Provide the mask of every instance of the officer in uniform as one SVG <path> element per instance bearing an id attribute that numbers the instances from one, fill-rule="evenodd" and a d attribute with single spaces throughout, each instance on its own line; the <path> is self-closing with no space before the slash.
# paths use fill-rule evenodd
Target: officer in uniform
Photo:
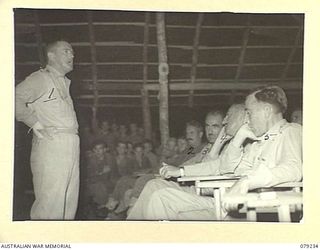
<path id="1" fill-rule="evenodd" d="M 33 130 L 33 136 L 31 156 L 30 160 L 34 186 L 35 200 L 32 206 L 30 216 L 32 220 L 73 220 L 77 209 L 79 188 L 79 147 L 78 124 L 71 97 L 69 93 L 70 81 L 65 75 L 73 69 L 74 52 L 70 44 L 64 41 L 57 41 L 48 45 L 47 50 L 47 54 L 48 62 L 46 68 L 42 69 L 33 73 L 16 87 L 16 119 L 24 123 Z"/>

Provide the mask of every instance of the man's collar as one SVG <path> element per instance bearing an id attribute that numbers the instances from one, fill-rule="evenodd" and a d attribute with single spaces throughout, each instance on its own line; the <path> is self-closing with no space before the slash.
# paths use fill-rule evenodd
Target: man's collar
<path id="1" fill-rule="evenodd" d="M 198 153 L 199 152 L 204 148 L 205 144 L 205 143 L 202 142 L 201 144 L 196 147 L 191 146 L 189 147 L 189 151 L 192 151 L 194 153 Z"/>
<path id="2" fill-rule="evenodd" d="M 203 150 L 201 150 L 203 155 L 205 155 L 210 152 L 213 146 L 213 143 L 208 142 L 202 149 Z"/>
<path id="3" fill-rule="evenodd" d="M 268 132 L 267 132 L 262 136 L 263 140 L 268 140 L 274 136 L 275 136 L 282 133 L 282 129 L 289 123 L 284 119 L 282 119 L 275 124 L 275 125 L 270 128 Z"/>
<path id="4" fill-rule="evenodd" d="M 47 65 L 46 68 L 48 71 L 52 73 L 58 77 L 65 77 L 65 75 L 61 73 L 53 67 L 49 65 Z"/>

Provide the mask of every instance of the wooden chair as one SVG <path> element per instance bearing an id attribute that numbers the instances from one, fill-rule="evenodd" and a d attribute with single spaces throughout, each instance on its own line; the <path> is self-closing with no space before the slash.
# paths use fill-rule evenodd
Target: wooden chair
<path id="1" fill-rule="evenodd" d="M 247 220 L 252 221 L 257 221 L 257 213 L 278 213 L 278 222 L 291 222 L 291 212 L 297 211 L 297 210 L 301 211 L 303 202 L 302 193 L 296 189 L 302 187 L 302 182 L 292 182 L 287 184 L 281 184 L 273 187 L 268 192 L 266 188 L 263 192 L 250 192 L 244 195 L 230 195 L 225 197 L 223 202 L 228 203 L 234 203 L 243 204 L 244 208 L 239 211 L 245 212 L 247 216 Z M 286 191 L 275 191 L 279 188 L 293 188 L 292 190 Z"/>
<path id="2" fill-rule="evenodd" d="M 247 214 L 247 219 L 251 221 L 257 221 L 257 212 L 265 212 L 266 210 L 275 211 L 274 207 L 278 213 L 279 221 L 289 221 L 290 215 L 290 208 L 288 213 L 288 208 L 295 206 L 295 209 L 302 210 L 302 195 L 301 191 L 302 187 L 302 182 L 289 182 L 269 188 L 258 189 L 246 195 L 242 196 L 229 197 L 231 202 L 236 202 L 244 205 L 244 209 L 241 210 Z M 222 207 L 222 200 L 226 190 L 232 186 L 240 177 L 232 175 L 223 175 L 221 176 L 194 176 L 177 178 L 179 182 L 194 181 L 197 194 L 201 196 L 201 190 L 209 188 L 213 189 L 213 194 L 215 201 L 216 216 L 218 220 L 222 220 L 225 218 L 226 214 Z M 274 192 L 277 190 L 275 199 L 270 199 L 266 201 L 265 198 L 273 198 L 270 192 Z M 290 193 L 287 191 L 277 191 L 283 189 L 291 189 Z"/>
<path id="3" fill-rule="evenodd" d="M 223 175 L 219 176 L 193 176 L 177 178 L 179 182 L 187 182 L 194 181 L 195 183 L 196 193 L 201 196 L 201 191 L 202 189 L 206 189 L 208 188 L 213 189 L 213 194 L 215 201 L 215 208 L 216 216 L 217 220 L 223 220 L 226 214 L 223 210 L 222 207 L 222 198 L 227 188 L 229 188 L 240 178 L 239 176 L 229 175 Z"/>

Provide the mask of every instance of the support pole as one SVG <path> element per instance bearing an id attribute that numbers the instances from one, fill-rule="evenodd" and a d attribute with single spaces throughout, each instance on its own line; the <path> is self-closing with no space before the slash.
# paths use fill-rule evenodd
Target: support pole
<path id="1" fill-rule="evenodd" d="M 143 57 L 143 86 L 141 90 L 142 103 L 142 107 L 143 121 L 145 133 L 145 138 L 150 139 L 152 138 L 152 133 L 151 114 L 150 109 L 149 96 L 148 89 L 146 88 L 148 77 L 148 51 L 149 35 L 149 31 L 150 13 L 146 12 L 145 17 L 144 36 Z"/>
<path id="2" fill-rule="evenodd" d="M 195 29 L 195 35 L 193 43 L 193 48 L 192 63 L 190 77 L 191 75 L 191 84 L 193 85 L 195 84 L 197 67 L 198 61 L 198 57 L 199 49 L 198 51 L 201 28 L 202 22 L 203 24 L 204 14 L 202 13 L 201 12 L 198 16 L 197 23 Z M 191 108 L 193 107 L 194 103 L 194 89 L 190 89 L 189 92 L 188 106 Z"/>
<path id="3" fill-rule="evenodd" d="M 92 72 L 93 87 L 93 91 L 94 97 L 92 109 L 92 129 L 94 133 L 97 133 L 98 131 L 97 110 L 98 112 L 99 97 L 97 85 L 97 69 L 96 56 L 95 41 L 94 26 L 93 28 L 92 12 L 90 11 L 87 12 L 89 31 L 90 44 L 91 52 Z"/>
<path id="4" fill-rule="evenodd" d="M 237 70 L 235 76 L 235 84 L 238 84 L 240 77 L 244 64 L 245 56 L 250 35 L 251 28 L 250 25 L 250 14 L 248 14 L 246 26 L 247 26 L 243 34 L 242 41 L 242 46 L 241 51 L 239 57 L 238 65 Z M 234 89 L 232 89 L 229 101 L 230 106 L 231 105 L 234 103 L 236 96 L 236 90 Z"/>
<path id="5" fill-rule="evenodd" d="M 165 17 L 164 13 L 156 13 L 157 33 L 158 52 L 159 64 L 159 69 L 158 67 L 159 73 L 159 118 L 161 138 L 161 145 L 165 145 L 169 137 L 169 125 L 168 102 L 168 77 L 169 69 L 167 61 L 167 50 L 166 46 L 165 25 Z"/>

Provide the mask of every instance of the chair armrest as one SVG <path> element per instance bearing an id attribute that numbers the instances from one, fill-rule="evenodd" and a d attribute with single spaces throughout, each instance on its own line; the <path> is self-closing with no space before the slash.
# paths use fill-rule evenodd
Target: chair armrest
<path id="1" fill-rule="evenodd" d="M 206 181 L 210 181 L 227 180 L 235 180 L 240 179 L 240 176 L 230 175 L 220 175 L 216 176 L 186 176 L 178 178 L 178 182 L 195 181 L 201 181 L 199 182 Z"/>
<path id="2" fill-rule="evenodd" d="M 273 187 L 283 187 L 288 188 L 301 187 L 302 189 L 303 185 L 302 181 L 298 182 L 290 182 L 279 184 Z"/>
<path id="3" fill-rule="evenodd" d="M 296 189 L 300 191 L 300 188 L 304 187 L 302 182 L 286 182 L 288 183 L 283 183 L 270 187 L 266 187 L 258 188 L 252 191 L 260 193 L 262 192 L 275 191 L 283 189 L 292 189 L 296 190 Z"/>
<path id="4" fill-rule="evenodd" d="M 232 187 L 237 180 L 238 179 L 226 179 L 222 180 L 217 180 L 205 181 L 201 181 L 196 183 L 196 188 L 202 189 L 205 188 L 228 188 Z"/>
<path id="5" fill-rule="evenodd" d="M 234 203 L 242 204 L 246 204 L 246 207 L 268 207 L 277 206 L 285 204 L 285 205 L 296 204 L 302 204 L 303 200 L 302 199 L 302 193 L 300 193 L 289 191 L 274 191 L 269 193 L 272 194 L 272 197 L 263 196 L 261 193 L 256 193 L 256 192 L 244 194 L 234 194 L 226 196 L 223 198 L 223 202 L 227 203 L 236 204 Z"/>

